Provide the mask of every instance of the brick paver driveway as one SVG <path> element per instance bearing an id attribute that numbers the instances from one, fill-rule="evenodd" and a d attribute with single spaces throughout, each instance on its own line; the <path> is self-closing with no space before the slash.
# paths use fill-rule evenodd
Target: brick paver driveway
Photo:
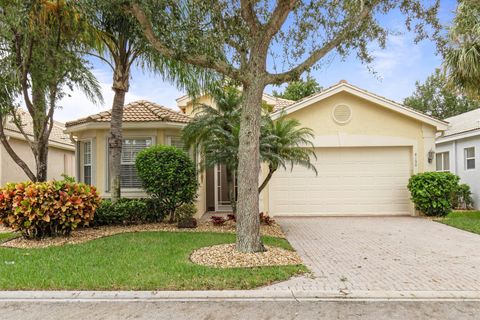
<path id="1" fill-rule="evenodd" d="M 480 235 L 470 233 L 435 222 L 420 218 L 406 217 L 321 217 L 316 218 L 277 218 L 286 233 L 288 239 L 301 256 L 313 274 L 311 277 L 299 277 L 270 286 L 264 289 L 288 289 L 349 292 L 358 291 L 475 291 L 480 290 Z"/>

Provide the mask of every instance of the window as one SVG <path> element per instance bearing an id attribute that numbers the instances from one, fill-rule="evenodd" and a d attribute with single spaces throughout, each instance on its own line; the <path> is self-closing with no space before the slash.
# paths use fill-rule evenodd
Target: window
<path id="1" fill-rule="evenodd" d="M 83 182 L 86 184 L 92 184 L 92 142 L 90 141 L 85 141 L 87 142 L 83 142 Z"/>
<path id="2" fill-rule="evenodd" d="M 142 186 L 141 181 L 138 176 L 135 165 L 135 160 L 138 153 L 142 150 L 152 145 L 152 138 L 136 138 L 134 139 L 124 139 L 122 145 L 121 168 L 121 188 L 141 188 Z"/>
<path id="3" fill-rule="evenodd" d="M 185 145 L 181 137 L 177 136 L 169 136 L 167 141 L 170 146 L 173 146 L 183 150 L 187 152 Z"/>
<path id="4" fill-rule="evenodd" d="M 444 152 L 440 153 L 437 153 L 436 156 L 436 171 L 448 172 L 450 169 L 449 164 L 450 166 L 449 156 L 449 152 Z"/>
<path id="5" fill-rule="evenodd" d="M 465 159 L 465 170 L 470 170 L 475 169 L 475 148 L 473 147 L 469 147 L 471 148 L 466 148 L 464 149 Z"/>

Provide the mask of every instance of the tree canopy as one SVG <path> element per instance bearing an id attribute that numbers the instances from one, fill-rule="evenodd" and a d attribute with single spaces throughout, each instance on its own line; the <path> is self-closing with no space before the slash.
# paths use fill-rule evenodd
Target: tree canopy
<path id="1" fill-rule="evenodd" d="M 457 88 L 474 98 L 480 98 L 480 2 L 477 0 L 460 0 L 456 11 L 456 15 L 449 32 L 449 42 L 447 48 L 444 53 L 444 65 L 448 75 L 449 85 L 454 88 Z"/>
<path id="2" fill-rule="evenodd" d="M 424 83 L 416 82 L 416 90 L 412 95 L 404 100 L 404 104 L 408 106 L 440 119 L 448 118 L 475 109 L 480 108 L 480 102 L 477 100 L 471 99 L 460 92 L 452 90 L 453 89 L 447 86 L 447 79 L 445 75 L 440 69 L 436 69 L 434 73 L 428 77 Z"/>
<path id="3" fill-rule="evenodd" d="M 83 91 L 91 101 L 101 100 L 101 95 L 97 81 L 91 72 L 89 63 L 77 51 L 92 44 L 91 30 L 75 1 L 61 0 L 56 1 L 34 0 L 30 1 L 10 0 L 0 0 L 0 46 L 2 53 L 0 57 L 0 75 L 3 87 L 0 91 L 0 140 L 11 157 L 23 170 L 31 181 L 44 181 L 47 177 L 48 141 L 53 125 L 53 116 L 60 99 L 68 94 L 67 90 L 75 88 Z M 13 122 L 31 149 L 35 160 L 36 168 L 30 168 L 12 149 L 3 129 L 5 120 Z M 21 116 L 20 100 L 32 120 L 33 134 L 26 132 L 24 120 Z"/>
<path id="4" fill-rule="evenodd" d="M 313 94 L 321 91 L 322 87 L 318 83 L 315 78 L 314 78 L 309 75 L 308 74 L 305 80 L 301 79 L 297 81 L 293 81 L 288 84 L 283 92 L 278 92 L 274 90 L 273 93 L 274 96 L 290 100 L 297 101 L 303 98 Z"/>

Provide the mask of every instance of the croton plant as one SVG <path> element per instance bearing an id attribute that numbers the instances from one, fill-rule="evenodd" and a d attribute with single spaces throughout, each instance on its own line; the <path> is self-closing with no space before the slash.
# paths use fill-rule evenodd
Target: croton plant
<path id="1" fill-rule="evenodd" d="M 81 183 L 75 183 L 64 181 L 49 181 L 36 183 L 28 182 L 15 184 L 11 183 L 5 185 L 0 191 L 0 221 L 3 225 L 21 233 L 25 238 L 42 238 L 47 236 L 68 235 L 79 226 L 88 226 L 93 220 L 95 212 L 101 202 L 95 187 Z"/>

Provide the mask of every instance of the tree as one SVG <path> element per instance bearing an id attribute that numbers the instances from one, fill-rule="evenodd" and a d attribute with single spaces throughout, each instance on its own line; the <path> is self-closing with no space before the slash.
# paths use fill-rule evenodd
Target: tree
<path id="1" fill-rule="evenodd" d="M 53 116 L 58 102 L 66 93 L 64 88 L 77 88 L 83 91 L 91 101 L 101 100 L 101 95 L 97 81 L 88 68 L 88 64 L 76 50 L 90 43 L 89 31 L 83 16 L 79 14 L 75 1 L 40 1 L 0 0 L 0 7 L 0 72 L 2 86 L 0 93 L 0 140 L 11 157 L 22 169 L 31 181 L 45 181 L 47 177 L 48 143 L 53 124 Z M 13 122 L 28 144 L 34 156 L 36 169 L 32 169 L 14 151 L 5 135 L 4 128 L 6 121 Z M 22 99 L 32 122 L 33 134 L 27 132 L 18 101 Z"/>
<path id="2" fill-rule="evenodd" d="M 233 211 L 236 213 L 236 206 L 235 183 L 238 159 L 241 105 L 242 94 L 235 88 L 228 86 L 223 89 L 219 89 L 212 94 L 217 108 L 202 104 L 196 107 L 194 118 L 183 130 L 183 139 L 187 146 L 200 150 L 202 167 L 212 167 L 216 165 L 225 165 L 227 169 L 227 182 Z M 310 163 L 310 158 L 315 156 L 313 149 L 308 147 L 313 145 L 310 139 L 314 137 L 312 129 L 302 128 L 297 120 L 289 119 L 282 115 L 274 121 L 264 106 L 264 113 L 262 117 L 260 141 L 260 156 L 262 161 L 268 165 L 269 171 L 265 179 L 258 188 L 258 194 L 265 188 L 272 176 L 280 167 L 287 169 L 287 165 L 293 166 L 298 165 L 304 166 L 316 172 L 316 168 Z"/>
<path id="3" fill-rule="evenodd" d="M 258 178 L 260 167 L 260 152 L 259 145 L 262 95 L 266 85 L 276 85 L 297 80 L 333 50 L 343 57 L 353 52 L 364 62 L 370 62 L 369 43 L 376 40 L 384 48 L 388 32 L 380 23 L 379 17 L 396 8 L 406 16 L 406 28 L 416 31 L 418 41 L 426 36 L 426 24 L 433 26 L 435 36 L 439 27 L 436 15 L 438 3 L 427 9 L 420 0 L 406 0 L 402 1 L 386 0 L 361 1 L 355 0 L 338 1 L 262 0 L 246 0 L 228 1 L 224 0 L 188 1 L 126 0 L 127 9 L 136 17 L 152 47 L 164 56 L 215 71 L 241 84 L 243 88 L 243 94 L 239 140 L 237 227 L 236 249 L 242 252 L 256 252 L 264 250 L 259 231 Z M 279 62 L 277 57 L 284 58 Z M 273 61 L 267 61 L 270 56 Z"/>
<path id="4" fill-rule="evenodd" d="M 313 94 L 321 91 L 323 89 L 314 78 L 308 75 L 305 80 L 301 79 L 297 81 L 293 81 L 289 83 L 283 92 L 272 91 L 274 96 L 290 100 L 297 101 L 303 98 Z"/>
<path id="5" fill-rule="evenodd" d="M 110 1 L 88 0 L 82 0 L 89 15 L 91 25 L 96 29 L 97 38 L 100 42 L 96 48 L 92 48 L 88 53 L 98 58 L 111 68 L 113 75 L 112 89 L 114 93 L 112 104 L 110 129 L 108 141 L 108 160 L 110 193 L 112 202 L 116 202 L 121 196 L 121 158 L 123 138 L 122 129 L 123 108 L 126 94 L 129 90 L 132 64 L 161 73 L 163 78 L 175 82 L 180 87 L 185 87 L 192 93 L 197 92 L 203 83 L 208 83 L 212 81 L 211 74 L 194 67 L 163 58 L 155 52 L 149 49 L 149 44 L 144 40 L 143 35 L 138 25 L 134 23 L 134 18 L 126 13 L 121 6 Z M 206 81 L 198 81 L 202 78 Z"/>
<path id="6" fill-rule="evenodd" d="M 447 76 L 449 84 L 452 88 L 457 88 L 473 98 L 480 98 L 480 6 L 479 0 L 460 0 L 456 12 L 454 20 L 449 32 L 449 44 L 444 53 L 444 66 L 447 72 Z"/>
<path id="7" fill-rule="evenodd" d="M 430 75 L 423 84 L 416 82 L 416 90 L 412 95 L 404 100 L 405 105 L 413 108 L 440 119 L 444 119 L 475 109 L 480 108 L 480 102 L 469 98 L 462 94 L 452 91 L 452 89 L 447 86 L 447 80 L 445 75 L 440 69 L 436 69 L 434 74 Z"/>

